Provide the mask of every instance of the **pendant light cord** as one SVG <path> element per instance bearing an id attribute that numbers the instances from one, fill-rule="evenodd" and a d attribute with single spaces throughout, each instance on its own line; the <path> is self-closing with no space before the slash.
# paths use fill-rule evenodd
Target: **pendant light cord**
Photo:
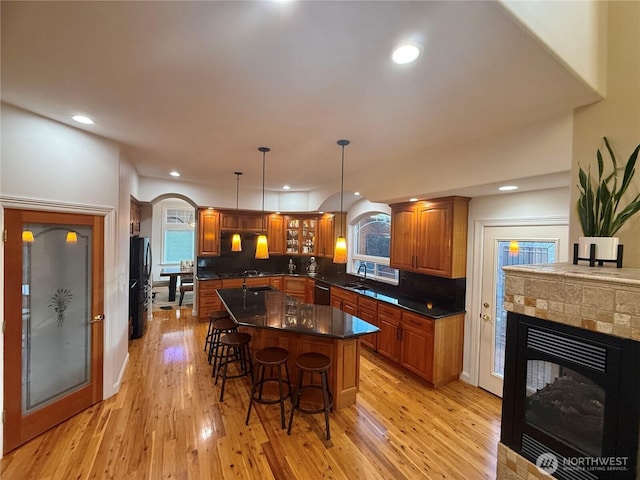
<path id="1" fill-rule="evenodd" d="M 240 175 L 244 174 L 241 172 L 237 172 L 237 171 L 233 173 L 237 176 L 236 195 L 236 210 L 238 210 L 239 206 L 239 183 Z"/>
<path id="2" fill-rule="evenodd" d="M 270 151 L 270 148 L 266 147 L 259 147 L 258 150 L 262 152 L 263 158 L 263 164 L 262 187 L 262 226 L 264 231 L 265 227 L 264 222 L 264 210 L 265 188 L 265 180 L 266 158 L 266 153 Z"/>
<path id="3" fill-rule="evenodd" d="M 341 216 L 343 213 L 343 207 L 344 185 L 344 147 L 350 144 L 350 140 L 337 140 L 337 144 L 341 146 L 342 150 L 341 167 L 341 183 L 340 206 L 340 210 Z M 342 237 L 343 235 L 343 222 L 341 218 L 340 223 L 341 230 L 340 231 Z"/>

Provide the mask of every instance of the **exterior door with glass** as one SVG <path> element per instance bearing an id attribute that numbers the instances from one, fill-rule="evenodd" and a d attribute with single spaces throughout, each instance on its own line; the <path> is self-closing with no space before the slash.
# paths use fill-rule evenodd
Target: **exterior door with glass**
<path id="1" fill-rule="evenodd" d="M 4 383 L 6 418 L 4 425 L 4 452 L 8 452 L 102 399 L 103 338 L 104 218 L 99 216 L 5 209 L 5 241 L 4 318 L 6 323 L 4 341 Z"/>
<path id="2" fill-rule="evenodd" d="M 479 386 L 502 398 L 504 366 L 504 356 L 506 325 L 506 312 L 503 308 L 504 296 L 504 277 L 503 266 L 568 261 L 568 225 L 540 225 L 538 226 L 488 226 L 484 228 L 483 246 L 480 341 Z"/>

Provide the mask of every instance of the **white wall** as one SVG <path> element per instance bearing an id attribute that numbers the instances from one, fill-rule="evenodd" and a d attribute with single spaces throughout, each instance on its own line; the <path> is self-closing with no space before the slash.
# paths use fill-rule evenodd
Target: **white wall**
<path id="1" fill-rule="evenodd" d="M 105 216 L 105 307 L 104 380 L 103 389 L 105 398 L 115 393 L 121 373 L 126 363 L 128 323 L 127 297 L 122 296 L 128 286 L 128 192 L 120 191 L 120 151 L 115 143 L 62 124 L 40 117 L 6 104 L 1 104 L 0 181 L 0 202 L 3 208 L 30 208 L 44 210 L 59 210 Z M 0 321 L 15 321 L 15 319 L 5 319 L 3 307 L 0 311 Z M 0 410 L 3 406 L 5 392 L 0 394 Z M 0 380 L 4 375 L 4 363 L 0 367 Z M 2 269 L 0 278 L 4 278 L 4 264 L 0 264 Z M 0 332 L 0 346 L 5 342 Z M 126 196 L 126 210 L 122 207 Z M 124 175 L 134 175 L 131 170 Z M 123 216 L 117 214 L 123 208 Z M 126 243 L 126 255 L 122 250 Z M 0 438 L 0 452 L 2 452 L 2 442 Z"/>
<path id="2" fill-rule="evenodd" d="M 574 117 L 572 178 L 577 179 L 579 164 L 585 168 L 590 164 L 592 172 L 597 172 L 596 149 L 603 151 L 605 165 L 609 166 L 608 154 L 604 152 L 603 136 L 608 137 L 619 163 L 626 162 L 634 148 L 640 143 L 640 27 L 640 2 L 628 2 L 614 1 L 608 2 L 607 71 L 608 92 L 606 98 L 600 102 L 577 110 Z M 617 234 L 625 248 L 623 266 L 640 268 L 640 214 L 637 214 L 621 228 Z M 637 164 L 635 178 L 623 200 L 624 205 L 640 193 L 640 168 Z M 582 233 L 576 214 L 572 215 L 571 230 L 571 238 L 574 243 Z M 572 183 L 572 202 L 578 201 L 577 181 Z"/>
<path id="3" fill-rule="evenodd" d="M 469 205 L 468 239 L 466 307 L 464 338 L 463 370 L 461 379 L 474 385 L 478 385 L 478 368 L 480 316 L 480 285 L 482 276 L 481 267 L 480 240 L 482 236 L 482 224 L 490 224 L 494 222 L 507 222 L 512 224 L 535 223 L 543 219 L 547 220 L 551 219 L 568 223 L 570 206 L 570 188 L 566 187 L 532 192 L 512 193 L 473 198 Z"/>
<path id="4" fill-rule="evenodd" d="M 606 74 L 606 33 L 607 3 L 599 0 L 565 1 L 517 1 L 507 0 L 500 3 L 523 24 L 569 68 L 587 84 L 601 94 L 605 94 L 607 85 Z"/>

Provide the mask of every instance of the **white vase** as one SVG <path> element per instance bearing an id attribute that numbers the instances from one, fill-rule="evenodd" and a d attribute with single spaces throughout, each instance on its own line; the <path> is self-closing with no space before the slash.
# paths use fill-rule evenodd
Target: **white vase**
<path id="1" fill-rule="evenodd" d="M 597 260 L 617 260 L 619 237 L 579 237 L 578 257 L 586 259 L 590 258 L 590 245 L 595 243 L 596 247 L 595 256 Z"/>

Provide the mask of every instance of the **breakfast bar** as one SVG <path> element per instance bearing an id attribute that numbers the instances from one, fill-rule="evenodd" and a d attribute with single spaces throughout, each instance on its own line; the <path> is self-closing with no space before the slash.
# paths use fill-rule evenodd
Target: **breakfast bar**
<path id="1" fill-rule="evenodd" d="M 262 348 L 270 346 L 282 347 L 289 351 L 288 367 L 293 379 L 297 376 L 295 360 L 299 354 L 307 352 L 318 352 L 328 356 L 331 360 L 331 367 L 329 373 L 329 385 L 333 395 L 333 408 L 338 409 L 354 404 L 359 386 L 360 347 L 359 342 L 360 336 L 378 332 L 378 328 L 358 318 L 331 306 L 307 304 L 270 287 L 249 287 L 243 288 L 218 289 L 217 292 L 230 316 L 238 323 L 240 331 L 245 331 L 251 334 L 251 351 L 255 352 Z"/>

